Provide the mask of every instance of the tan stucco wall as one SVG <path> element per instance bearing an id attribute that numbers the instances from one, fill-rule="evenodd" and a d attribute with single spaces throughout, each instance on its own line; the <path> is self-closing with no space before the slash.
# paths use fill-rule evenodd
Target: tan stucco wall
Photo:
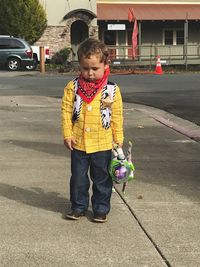
<path id="1" fill-rule="evenodd" d="M 65 22 L 63 21 L 63 17 L 71 11 L 78 9 L 85 9 L 90 11 L 96 14 L 96 0 L 81 0 L 77 1 L 71 0 L 56 0 L 58 1 L 52 0 L 40 0 L 40 2 L 43 6 L 47 14 L 48 26 L 64 26 Z"/>

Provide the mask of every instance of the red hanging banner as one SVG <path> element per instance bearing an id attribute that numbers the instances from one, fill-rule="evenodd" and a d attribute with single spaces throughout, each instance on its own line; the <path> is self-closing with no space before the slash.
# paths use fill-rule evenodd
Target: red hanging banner
<path id="1" fill-rule="evenodd" d="M 132 35 L 132 55 L 134 59 L 137 55 L 137 53 L 138 39 L 137 41 L 138 29 L 137 20 L 133 10 L 133 8 L 129 8 L 128 14 L 128 18 L 129 22 L 134 22 L 133 30 Z"/>
<path id="2" fill-rule="evenodd" d="M 138 29 L 137 21 L 135 18 L 134 24 L 132 36 L 132 55 L 134 59 L 137 55 L 137 53 L 138 39 L 137 41 Z"/>

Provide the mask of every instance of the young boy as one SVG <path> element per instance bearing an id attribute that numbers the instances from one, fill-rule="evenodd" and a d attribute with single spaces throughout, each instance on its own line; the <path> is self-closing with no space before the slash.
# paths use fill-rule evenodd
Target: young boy
<path id="1" fill-rule="evenodd" d="M 110 162 L 113 143 L 122 146 L 124 137 L 123 134 L 123 113 L 122 100 L 119 87 L 115 84 L 108 81 L 109 70 L 108 59 L 108 52 L 106 46 L 101 42 L 95 39 L 89 38 L 80 45 L 77 53 L 80 67 L 80 76 L 69 82 L 64 90 L 64 95 L 62 101 L 62 126 L 65 146 L 71 151 L 71 168 L 70 191 L 71 211 L 67 216 L 68 219 L 76 220 L 85 215 L 89 205 L 89 194 L 90 178 L 93 183 L 93 194 L 91 199 L 93 214 L 93 222 L 107 222 L 107 215 L 110 210 L 110 202 L 112 190 L 112 180 L 108 171 L 108 166 Z M 89 180 L 88 171 L 90 175 Z"/>

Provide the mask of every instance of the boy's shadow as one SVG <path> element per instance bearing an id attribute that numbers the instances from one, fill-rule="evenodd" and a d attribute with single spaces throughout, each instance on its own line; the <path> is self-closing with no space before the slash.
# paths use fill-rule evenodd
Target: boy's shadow
<path id="1" fill-rule="evenodd" d="M 63 218 L 67 215 L 66 214 L 70 209 L 70 204 L 69 200 L 60 196 L 59 197 L 59 193 L 53 192 L 46 192 L 41 188 L 37 187 L 33 187 L 29 190 L 15 186 L 6 184 L 4 183 L 0 183 L 0 195 L 4 197 L 24 204 L 43 209 L 55 212 L 61 213 Z"/>

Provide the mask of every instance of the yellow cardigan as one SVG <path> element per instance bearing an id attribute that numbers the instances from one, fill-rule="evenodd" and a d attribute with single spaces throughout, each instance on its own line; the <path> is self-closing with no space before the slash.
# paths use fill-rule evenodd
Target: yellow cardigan
<path id="1" fill-rule="evenodd" d="M 79 119 L 73 125 L 72 120 L 73 106 L 75 94 L 74 85 L 73 81 L 70 81 L 64 89 L 64 94 L 62 100 L 62 125 L 63 135 L 64 139 L 75 137 L 77 144 L 73 147 L 78 150 L 84 151 L 87 153 L 92 153 L 112 149 L 113 143 L 123 144 L 124 135 L 123 132 L 123 107 L 121 95 L 119 87 L 117 86 L 113 104 L 112 104 L 111 127 L 107 129 L 103 128 L 102 124 L 100 108 L 101 98 L 101 91 L 97 94 L 93 100 L 89 104 L 83 101 Z"/>

